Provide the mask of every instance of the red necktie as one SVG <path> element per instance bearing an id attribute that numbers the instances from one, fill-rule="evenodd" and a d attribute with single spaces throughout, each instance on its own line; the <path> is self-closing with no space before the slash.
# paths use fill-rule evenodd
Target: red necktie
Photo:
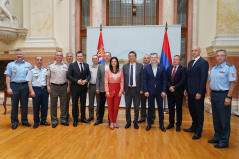
<path id="1" fill-rule="evenodd" d="M 176 66 L 174 66 L 174 67 L 171 80 L 172 86 L 173 84 L 173 82 L 176 71 Z"/>

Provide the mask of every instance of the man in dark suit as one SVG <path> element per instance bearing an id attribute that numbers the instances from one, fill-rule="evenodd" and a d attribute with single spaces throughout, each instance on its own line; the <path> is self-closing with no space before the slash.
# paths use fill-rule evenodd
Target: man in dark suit
<path id="1" fill-rule="evenodd" d="M 175 119 L 174 121 L 175 115 L 175 111 L 174 109 L 176 104 L 177 120 L 176 127 L 176 131 L 180 131 L 182 129 L 180 128 L 182 121 L 182 105 L 183 101 L 184 91 L 186 80 L 186 68 L 180 65 L 181 63 L 181 58 L 179 55 L 175 55 L 173 59 L 173 66 L 168 67 L 167 70 L 167 87 L 168 85 L 167 95 L 169 111 L 169 124 L 166 128 L 166 129 L 170 129 L 174 127 Z"/>
<path id="2" fill-rule="evenodd" d="M 134 122 L 134 128 L 137 129 L 139 128 L 138 123 L 139 112 L 140 98 L 140 94 L 143 94 L 143 84 L 142 80 L 143 72 L 143 66 L 141 63 L 137 63 L 136 60 L 137 56 L 136 52 L 132 51 L 130 51 L 128 55 L 129 63 L 123 65 L 124 83 L 124 91 L 126 107 L 126 119 L 127 125 L 126 123 L 125 128 L 129 128 L 131 125 L 131 107 L 132 101 L 133 99 L 134 107 L 134 119 L 133 124 Z"/>
<path id="3" fill-rule="evenodd" d="M 104 57 L 105 63 L 101 64 L 98 66 L 96 82 L 96 93 L 100 95 L 100 101 L 99 108 L 96 109 L 100 111 L 96 113 L 100 115 L 97 117 L 97 121 L 93 124 L 95 125 L 98 125 L 102 123 L 103 123 L 104 112 L 105 108 L 106 97 L 105 96 L 105 73 L 106 69 L 109 69 L 109 64 L 111 57 L 112 57 L 110 52 L 105 52 L 105 53 Z"/>
<path id="4" fill-rule="evenodd" d="M 184 96 L 188 95 L 188 105 L 191 117 L 192 117 L 192 124 L 190 128 L 188 129 L 184 129 L 184 131 L 189 132 L 195 132 L 195 135 L 191 138 L 194 139 L 199 139 L 201 136 L 204 119 L 204 101 L 206 90 L 206 86 L 208 74 L 209 66 L 208 62 L 205 60 L 200 56 L 201 50 L 199 46 L 194 46 L 192 49 L 192 54 L 193 60 L 191 60 L 188 64 L 188 71 L 187 78 L 186 89 L 184 92 Z"/>
<path id="5" fill-rule="evenodd" d="M 156 99 L 158 108 L 159 118 L 160 129 L 164 132 L 167 130 L 164 127 L 164 122 L 163 124 L 164 118 L 163 103 L 163 99 L 166 95 L 167 87 L 167 79 L 165 67 L 162 65 L 157 63 L 158 59 L 158 57 L 157 53 L 151 53 L 150 55 L 151 63 L 144 68 L 143 77 L 143 81 L 145 96 L 148 97 L 148 114 L 146 131 L 149 131 L 153 122 L 153 118 L 152 117 L 154 105 L 155 97 Z"/>
<path id="6" fill-rule="evenodd" d="M 146 109 L 146 105 L 147 97 L 143 94 L 140 95 L 141 100 L 140 98 L 141 102 L 140 100 L 141 106 L 141 117 L 139 121 L 137 122 L 140 123 L 145 122 L 147 117 Z M 146 54 L 143 59 L 143 70 L 150 62 L 150 55 Z M 155 108 L 153 110 L 153 119 L 155 120 L 156 117 Z"/>
<path id="7" fill-rule="evenodd" d="M 71 82 L 71 88 L 70 88 L 72 92 L 72 104 L 73 102 L 72 111 L 72 115 L 74 119 L 73 126 L 76 127 L 77 127 L 79 110 L 78 105 L 78 101 L 80 96 L 81 112 L 81 122 L 84 123 L 90 124 L 90 123 L 87 119 L 86 121 L 85 112 L 86 99 L 87 89 L 87 83 L 90 81 L 91 77 L 89 66 L 88 64 L 83 62 L 84 56 L 82 52 L 80 51 L 79 50 L 76 54 L 76 57 L 77 61 L 71 64 L 70 65 L 67 74 L 67 80 L 68 78 Z"/>

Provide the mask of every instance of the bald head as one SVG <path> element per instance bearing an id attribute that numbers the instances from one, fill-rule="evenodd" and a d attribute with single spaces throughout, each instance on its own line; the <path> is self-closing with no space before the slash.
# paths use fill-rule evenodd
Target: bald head
<path id="1" fill-rule="evenodd" d="M 195 59 L 200 56 L 201 50 L 199 46 L 193 46 L 192 49 L 192 55 L 193 59 Z"/>
<path id="2" fill-rule="evenodd" d="M 150 62 L 150 55 L 146 54 L 143 59 L 143 63 L 144 65 L 148 65 Z"/>

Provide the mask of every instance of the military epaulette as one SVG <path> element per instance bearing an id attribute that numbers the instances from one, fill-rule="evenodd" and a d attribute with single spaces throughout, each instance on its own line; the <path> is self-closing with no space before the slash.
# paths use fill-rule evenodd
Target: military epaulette
<path id="1" fill-rule="evenodd" d="M 54 61 L 53 61 L 49 63 L 49 65 L 54 63 Z"/>
<path id="2" fill-rule="evenodd" d="M 33 68 L 29 68 L 29 70 L 33 69 L 34 67 Z"/>
<path id="3" fill-rule="evenodd" d="M 228 65 L 230 67 L 234 66 L 233 65 L 227 62 L 226 61 L 226 65 Z"/>
<path id="4" fill-rule="evenodd" d="M 67 62 L 63 62 L 64 64 L 69 65 Z"/>

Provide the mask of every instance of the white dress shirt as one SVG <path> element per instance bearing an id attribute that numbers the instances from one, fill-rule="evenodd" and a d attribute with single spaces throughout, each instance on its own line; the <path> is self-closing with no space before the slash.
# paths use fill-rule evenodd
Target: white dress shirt
<path id="1" fill-rule="evenodd" d="M 129 67 L 129 85 L 130 87 L 136 87 L 136 63 L 135 62 L 132 64 L 130 62 Z M 130 83 L 131 67 L 131 65 L 133 65 L 133 85 L 131 86 Z"/>

